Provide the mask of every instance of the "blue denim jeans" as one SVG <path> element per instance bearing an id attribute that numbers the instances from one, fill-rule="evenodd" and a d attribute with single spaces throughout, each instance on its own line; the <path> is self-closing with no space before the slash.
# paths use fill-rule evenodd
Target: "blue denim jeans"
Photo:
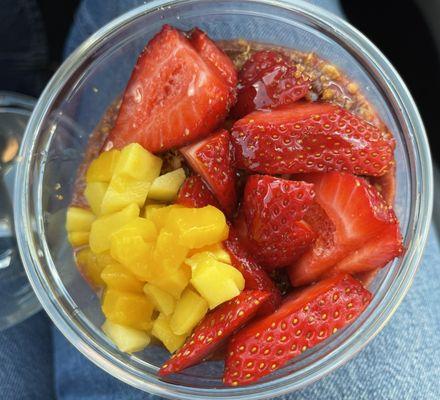
<path id="1" fill-rule="evenodd" d="M 379 335 L 356 357 L 348 363 L 320 381 L 282 399 L 373 400 L 406 399 L 435 400 L 440 399 L 440 276 L 438 268 L 440 264 L 440 248 L 437 233 L 432 229 L 424 257 L 411 289 L 392 319 Z M 0 391 L 2 399 L 45 399 L 57 398 L 65 400 L 88 399 L 92 400 L 107 399 L 153 399 L 154 397 L 134 389 L 115 379 L 89 362 L 50 324 L 44 314 L 40 313 L 27 321 L 5 332 L 0 334 Z M 66 48 L 66 55 L 97 29 L 113 18 L 144 2 L 140 0 L 84 0 L 79 9 Z M 327 0 L 316 0 L 312 1 L 342 15 L 337 1 Z"/>

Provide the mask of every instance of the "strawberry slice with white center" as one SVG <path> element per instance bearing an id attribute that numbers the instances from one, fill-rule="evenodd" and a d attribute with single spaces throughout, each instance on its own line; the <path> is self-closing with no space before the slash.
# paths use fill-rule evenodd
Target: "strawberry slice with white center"
<path id="1" fill-rule="evenodd" d="M 253 321 L 233 336 L 228 346 L 223 383 L 229 386 L 238 386 L 250 384 L 284 366 L 288 361 L 321 342 L 340 329 L 353 322 L 363 311 L 371 300 L 372 295 L 357 280 L 346 274 L 341 274 L 335 277 L 329 278 L 288 297 L 276 312 L 263 318 Z"/>
<path id="2" fill-rule="evenodd" d="M 159 371 L 159 375 L 166 375 L 178 372 L 200 362 L 221 345 L 230 335 L 253 317 L 261 306 L 268 300 L 269 293 L 260 291 L 250 290 L 245 290 L 241 294 L 218 307 L 206 315 L 202 321 L 198 324 L 191 335 L 179 351 L 170 358 L 162 367 Z"/>
<path id="3" fill-rule="evenodd" d="M 251 290 L 258 290 L 270 293 L 270 295 L 267 301 L 263 304 L 258 313 L 260 315 L 268 314 L 274 312 L 280 303 L 281 301 L 281 294 L 277 287 L 261 266 L 257 263 L 242 244 L 234 227 L 230 227 L 228 239 L 222 243 L 231 257 L 232 265 L 241 272 L 245 280 L 245 288 Z"/>
<path id="4" fill-rule="evenodd" d="M 117 119 L 104 147 L 106 149 L 113 147 L 120 148 L 135 141 L 151 152 L 163 152 L 169 149 L 179 147 L 207 135 L 223 121 L 235 99 L 229 85 L 215 68 L 205 62 L 205 57 L 200 55 L 187 38 L 179 31 L 165 24 L 162 29 L 148 44 L 139 56 L 125 91 Z"/>
<path id="5" fill-rule="evenodd" d="M 195 208 L 201 208 L 210 205 L 219 208 L 218 202 L 217 201 L 212 193 L 205 184 L 200 176 L 196 175 L 186 178 L 186 179 L 179 191 L 176 203 L 182 205 L 186 207 Z"/>
<path id="6" fill-rule="evenodd" d="M 275 110 L 256 111 L 239 120 L 234 124 L 231 134 L 237 168 L 245 169 L 254 172 L 269 174 L 283 174 L 340 171 L 363 175 L 381 176 L 394 166 L 393 154 L 395 142 L 391 134 L 385 130 L 381 130 L 338 106 L 330 104 L 298 102 Z"/>
<path id="7" fill-rule="evenodd" d="M 354 252 L 367 244 L 372 248 L 371 243 L 384 237 L 388 229 L 398 231 L 398 222 L 393 210 L 386 203 L 377 190 L 364 179 L 350 174 L 333 172 L 325 174 L 314 174 L 300 175 L 301 178 L 313 184 L 319 206 L 311 207 L 304 218 L 318 234 L 318 238 L 309 250 L 289 267 L 289 276 L 293 286 L 301 286 L 317 279 L 332 267 L 347 257 L 355 257 Z M 392 251 L 389 256 L 396 252 Z"/>
<path id="8" fill-rule="evenodd" d="M 231 215 L 234 211 L 237 199 L 236 190 L 236 178 L 230 151 L 230 136 L 227 130 L 221 130 L 216 133 L 201 141 L 185 147 L 180 150 L 190 165 L 204 180 L 204 181 L 214 194 L 220 205 L 227 215 Z"/>
<path id="9" fill-rule="evenodd" d="M 290 264 L 297 258 L 311 245 L 316 235 L 307 222 L 303 220 L 305 213 L 314 200 L 313 185 L 305 182 L 294 181 L 262 175 L 253 175 L 248 178 L 244 192 L 241 213 L 244 219 L 247 231 L 239 230 L 240 238 L 245 242 L 251 253 L 264 268 L 269 269 L 284 267 Z"/>

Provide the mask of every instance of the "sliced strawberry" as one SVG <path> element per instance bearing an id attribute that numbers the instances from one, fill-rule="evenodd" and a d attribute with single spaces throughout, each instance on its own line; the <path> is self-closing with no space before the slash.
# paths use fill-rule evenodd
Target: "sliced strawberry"
<path id="1" fill-rule="evenodd" d="M 231 216 L 236 204 L 236 179 L 230 152 L 230 135 L 225 129 L 220 131 L 197 143 L 182 148 L 181 151 L 184 156 L 193 169 L 202 177 L 217 199 L 224 211 Z"/>
<path id="2" fill-rule="evenodd" d="M 388 225 L 379 235 L 366 242 L 363 246 L 356 250 L 340 261 L 331 269 L 330 273 L 347 272 L 353 274 L 370 271 L 375 269 L 384 267 L 389 262 L 403 253 L 402 237 L 400 231 L 398 223 Z"/>
<path id="3" fill-rule="evenodd" d="M 179 31 L 165 24 L 162 29 L 148 44 L 140 55 L 125 91 L 117 119 L 105 145 L 106 149 L 113 147 L 120 148 L 129 143 L 136 142 L 153 152 L 162 152 L 172 148 L 176 148 L 207 135 L 226 117 L 233 100 L 229 86 L 224 80 L 197 52 L 186 37 Z"/>
<path id="4" fill-rule="evenodd" d="M 313 184 L 316 195 L 316 200 L 320 207 L 316 206 L 310 208 L 308 213 L 304 218 L 319 235 L 313 246 L 288 268 L 292 286 L 300 286 L 312 282 L 318 278 L 325 272 L 369 241 L 377 237 L 390 227 L 398 224 L 394 211 L 387 205 L 379 193 L 364 179 L 350 174 L 333 172 L 302 175 L 300 177 Z"/>
<path id="5" fill-rule="evenodd" d="M 275 174 L 285 174 L 307 172 L 319 172 L 342 171 L 358 174 L 379 176 L 385 174 L 394 164 L 393 151 L 396 143 L 389 132 L 382 131 L 339 106 L 321 103 L 308 103 L 300 102 L 277 110 L 253 112 L 234 124 L 231 135 L 237 167 L 260 173 Z"/>
<path id="6" fill-rule="evenodd" d="M 363 311 L 371 300 L 372 295 L 357 280 L 346 274 L 342 274 L 323 281 L 296 294 L 287 298 L 276 312 L 252 322 L 234 335 L 229 344 L 225 366 L 224 383 L 229 386 L 247 385 L 284 366 L 288 361 L 321 342 L 338 330 L 353 322 Z"/>
<path id="7" fill-rule="evenodd" d="M 396 189 L 396 166 L 394 165 L 391 169 L 382 176 L 378 177 L 369 177 L 369 180 L 372 185 L 375 186 L 387 203 L 388 205 L 393 206 L 394 204 Z"/>
<path id="8" fill-rule="evenodd" d="M 236 106 L 233 108 L 232 113 L 235 117 L 240 118 L 255 110 L 270 108 L 290 104 L 305 96 L 309 90 L 310 84 L 309 79 L 302 74 L 288 57 L 280 52 L 268 50 L 255 52 L 243 66 L 239 76 L 239 81 L 238 98 Z"/>
<path id="9" fill-rule="evenodd" d="M 166 375 L 178 372 L 200 362 L 217 348 L 237 329 L 252 318 L 258 310 L 268 299 L 270 293 L 252 290 L 245 290 L 238 296 L 218 307 L 206 315 L 202 321 L 198 324 L 191 335 L 179 351 L 166 362 L 159 371 L 159 375 Z"/>
<path id="10" fill-rule="evenodd" d="M 380 270 L 380 268 L 377 268 L 377 269 L 361 273 L 356 274 L 354 277 L 361 282 L 364 287 L 368 288 L 372 283 Z"/>
<path id="11" fill-rule="evenodd" d="M 308 207 L 313 203 L 314 195 L 311 184 L 303 182 L 286 180 L 269 176 L 255 175 L 249 177 L 244 190 L 242 210 L 247 229 L 247 233 L 239 238 L 247 241 L 251 253 L 262 266 L 268 269 L 283 267 L 290 264 L 307 249 L 315 238 L 315 234 L 310 227 L 303 219 Z"/>
<path id="12" fill-rule="evenodd" d="M 235 228 L 231 227 L 229 233 L 229 238 L 222 243 L 231 257 L 232 265 L 241 272 L 245 280 L 245 288 L 248 289 L 258 290 L 267 292 L 271 295 L 259 311 L 259 315 L 267 314 L 275 311 L 281 301 L 281 295 L 274 283 L 259 264 L 257 263 L 245 248 L 238 237 Z"/>
<path id="13" fill-rule="evenodd" d="M 192 45 L 204 60 L 206 63 L 211 65 L 229 85 L 232 94 L 235 98 L 236 94 L 235 92 L 238 80 L 237 72 L 231 59 L 202 31 L 198 28 L 194 28 L 190 34 L 190 40 Z"/>
<path id="14" fill-rule="evenodd" d="M 209 205 L 219 208 L 218 202 L 217 201 L 212 193 L 205 184 L 200 176 L 194 175 L 186 179 L 181 187 L 177 198 L 176 203 L 182 205 L 186 207 L 196 208 L 200 208 Z"/>

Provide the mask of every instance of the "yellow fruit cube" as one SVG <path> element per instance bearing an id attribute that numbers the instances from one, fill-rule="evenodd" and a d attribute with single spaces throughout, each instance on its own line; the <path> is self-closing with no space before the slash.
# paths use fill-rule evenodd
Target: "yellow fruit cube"
<path id="1" fill-rule="evenodd" d="M 117 290 L 121 291 L 134 292 L 142 292 L 143 286 L 143 282 L 139 281 L 129 270 L 120 264 L 115 263 L 106 266 L 103 270 L 101 274 L 102 281 L 104 281 L 108 288 Z"/>
<path id="2" fill-rule="evenodd" d="M 124 352 L 131 353 L 143 350 L 143 349 L 149 345 L 151 339 L 147 333 L 141 330 L 136 329 L 118 324 L 112 322 L 107 319 L 102 326 L 103 332 L 108 336 L 111 341 L 115 343 L 119 350 Z"/>
<path id="3" fill-rule="evenodd" d="M 165 270 L 170 271 L 177 269 L 184 261 L 188 253 L 188 248 L 184 246 L 178 245 L 178 237 L 164 229 L 162 229 L 159 234 L 154 251 L 154 259 L 156 267 L 160 267 L 161 270 Z"/>
<path id="4" fill-rule="evenodd" d="M 171 210 L 166 222 L 165 228 L 171 232 L 175 233 L 179 238 L 179 244 L 186 246 L 192 249 L 199 248 L 217 243 L 227 239 L 229 230 L 224 214 L 218 209 L 212 206 L 207 206 L 202 208 L 187 208 L 183 207 Z"/>
<path id="5" fill-rule="evenodd" d="M 114 171 L 114 175 L 118 175 L 122 177 L 130 178 L 143 181 L 151 182 L 159 176 L 162 165 L 162 159 L 149 152 L 140 145 L 135 142 L 124 147 L 121 151 L 120 157 Z"/>
<path id="6" fill-rule="evenodd" d="M 155 321 L 154 321 L 152 329 L 151 334 L 161 341 L 171 354 L 173 353 L 181 347 L 184 343 L 187 335 L 177 335 L 173 333 L 170 327 L 169 322 L 169 317 L 168 317 L 161 313 Z"/>
<path id="7" fill-rule="evenodd" d="M 146 208 L 146 214 L 148 211 L 148 219 L 150 219 L 156 226 L 158 230 L 161 230 L 166 224 L 169 216 L 172 210 L 182 207 L 179 205 L 173 205 L 162 207 L 154 207 L 154 208 L 147 205 Z"/>
<path id="8" fill-rule="evenodd" d="M 70 207 L 67 209 L 66 220 L 66 228 L 67 232 L 86 232 L 90 231 L 92 223 L 95 219 L 95 215 L 91 211 L 78 207 Z"/>
<path id="9" fill-rule="evenodd" d="M 112 257 L 127 268 L 141 281 L 146 281 L 150 279 L 153 259 L 154 244 L 145 242 L 141 235 L 134 236 L 116 235 L 112 235 L 111 242 L 111 253 Z"/>
<path id="10" fill-rule="evenodd" d="M 108 187 L 108 183 L 104 182 L 89 182 L 84 190 L 84 194 L 90 207 L 95 215 L 101 215 L 101 206 L 103 199 Z"/>
<path id="11" fill-rule="evenodd" d="M 151 185 L 151 182 L 144 180 L 138 180 L 128 177 L 120 176 L 115 174 L 112 178 L 101 203 L 101 214 L 108 214 L 120 210 L 131 203 L 135 203 L 140 207 L 142 207 L 145 201 L 149 189 Z"/>
<path id="12" fill-rule="evenodd" d="M 172 295 L 175 299 L 179 299 L 183 290 L 185 289 L 189 282 L 191 278 L 191 268 L 187 265 L 183 264 L 182 266 L 177 269 L 173 271 L 164 270 L 155 270 L 155 274 L 153 276 L 149 281 L 151 283 L 155 286 Z"/>
<path id="13" fill-rule="evenodd" d="M 154 214 L 155 210 L 166 207 L 166 205 L 164 204 L 159 204 L 153 203 L 155 204 L 149 203 L 151 204 L 146 204 L 144 209 L 143 216 L 147 219 L 152 220 L 151 216 Z M 148 203 L 148 198 L 147 201 Z"/>
<path id="14" fill-rule="evenodd" d="M 151 284 L 146 284 L 143 289 L 148 298 L 151 300 L 157 310 L 158 310 L 165 315 L 168 316 L 172 314 L 174 310 L 175 306 L 175 300 L 172 295 L 155 286 Z"/>
<path id="15" fill-rule="evenodd" d="M 183 183 L 186 177 L 185 172 L 183 168 L 178 169 L 173 171 L 165 174 L 158 177 L 153 181 L 148 194 L 148 198 L 151 199 L 165 202 L 169 202 L 174 201 L 177 197 L 179 190 Z"/>
<path id="16" fill-rule="evenodd" d="M 77 247 L 88 244 L 89 240 L 89 232 L 69 232 L 68 235 L 68 240 L 70 244 L 74 247 Z"/>
<path id="17" fill-rule="evenodd" d="M 104 295 L 102 306 L 102 310 L 107 319 L 114 323 L 123 325 L 142 330 L 150 330 L 152 322 L 151 318 L 154 307 L 144 294 L 140 294 L 120 291 L 112 289 L 108 289 Z"/>
<path id="18" fill-rule="evenodd" d="M 100 154 L 99 157 L 92 161 L 87 171 L 86 176 L 86 182 L 110 182 L 112 175 L 120 155 L 120 151 L 114 149 Z"/>
<path id="19" fill-rule="evenodd" d="M 95 254 L 93 254 L 90 248 L 85 248 L 78 251 L 75 255 L 75 259 L 80 271 L 84 277 L 86 281 L 90 283 L 93 287 L 98 288 L 104 286 L 104 282 L 101 278 L 101 273 L 104 267 L 101 263 L 98 262 Z"/>
<path id="20" fill-rule="evenodd" d="M 227 264 L 231 264 L 231 259 L 229 253 L 226 251 L 221 243 L 217 243 L 212 245 L 211 245 L 198 249 L 193 249 L 188 253 L 188 257 L 192 257 L 194 255 L 198 253 L 208 252 L 217 260 Z"/>
<path id="21" fill-rule="evenodd" d="M 140 210 L 138 205 L 134 204 L 130 204 L 122 210 L 112 214 L 99 217 L 92 223 L 89 241 L 91 250 L 95 253 L 101 253 L 110 249 L 110 238 L 113 233 L 132 220 L 138 218 Z"/>
<path id="22" fill-rule="evenodd" d="M 181 298 L 177 303 L 173 314 L 170 319 L 170 327 L 173 332 L 178 335 L 189 334 L 192 330 L 205 315 L 208 310 L 208 303 L 201 296 L 191 289 L 187 288 L 182 294 Z"/>
<path id="23" fill-rule="evenodd" d="M 157 230 L 155 224 L 151 221 L 144 218 L 139 217 L 132 220 L 113 233 L 111 239 L 119 237 L 130 236 L 141 236 L 146 242 L 150 242 L 156 240 L 157 236 Z"/>
<path id="24" fill-rule="evenodd" d="M 197 254 L 186 260 L 187 264 L 191 265 L 192 271 L 191 283 L 198 292 L 208 301 L 211 310 L 220 304 L 229 300 L 238 295 L 244 288 L 245 281 L 241 273 L 236 269 L 230 265 L 218 261 L 208 252 Z"/>

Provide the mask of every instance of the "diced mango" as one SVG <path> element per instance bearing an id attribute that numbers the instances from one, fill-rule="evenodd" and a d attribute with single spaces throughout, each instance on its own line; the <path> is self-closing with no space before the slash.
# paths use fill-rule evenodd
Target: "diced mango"
<path id="1" fill-rule="evenodd" d="M 184 261 L 186 257 L 188 252 L 188 248 L 184 246 L 178 245 L 178 237 L 164 229 L 162 229 L 159 234 L 154 251 L 154 259 L 156 267 L 160 266 L 161 271 L 165 270 L 168 271 L 172 271 L 178 268 Z"/>
<path id="2" fill-rule="evenodd" d="M 131 353 L 143 350 L 143 349 L 149 345 L 151 339 L 147 333 L 141 330 L 136 329 L 118 324 L 112 322 L 107 319 L 102 326 L 103 332 L 108 336 L 110 340 L 115 343 L 119 350 L 124 352 Z"/>
<path id="3" fill-rule="evenodd" d="M 108 187 L 108 183 L 104 182 L 89 182 L 84 190 L 84 194 L 90 207 L 95 215 L 101 215 L 101 206 L 103 199 Z"/>
<path id="4" fill-rule="evenodd" d="M 192 257 L 194 255 L 198 253 L 208 252 L 212 254 L 215 259 L 222 262 L 227 264 L 231 264 L 231 259 L 229 254 L 225 249 L 221 243 L 218 243 L 211 245 L 198 249 L 193 249 L 189 251 L 188 256 L 188 257 Z"/>
<path id="5" fill-rule="evenodd" d="M 77 252 L 75 255 L 76 262 L 81 272 L 86 280 L 94 287 L 100 287 L 104 286 L 104 282 L 101 278 L 101 273 L 104 267 L 101 263 L 98 262 L 95 254 L 93 254 L 90 248 L 84 248 Z"/>
<path id="6" fill-rule="evenodd" d="M 150 330 L 152 323 L 151 318 L 153 310 L 153 305 L 144 294 L 139 294 L 127 292 L 124 292 L 112 289 L 108 289 L 104 295 L 102 307 L 103 312 L 107 319 L 114 323 L 123 325 L 142 330 Z"/>
<path id="7" fill-rule="evenodd" d="M 175 300 L 172 295 L 155 286 L 151 284 L 146 284 L 143 289 L 148 298 L 151 300 L 157 310 L 158 310 L 165 315 L 168 316 L 172 314 L 174 310 L 175 306 Z"/>
<path id="8" fill-rule="evenodd" d="M 101 214 L 106 214 L 121 210 L 121 209 L 131 203 L 136 203 L 140 208 L 144 203 L 149 189 L 151 185 L 151 182 L 144 180 L 137 180 L 133 178 L 114 175 L 111 180 L 107 190 L 102 201 L 101 208 Z"/>
<path id="9" fill-rule="evenodd" d="M 138 180 L 142 180 L 150 182 L 150 183 L 159 176 L 162 165 L 162 159 L 149 152 L 137 143 L 133 143 L 126 146 L 122 149 L 121 154 L 115 169 L 114 174 L 119 176 L 132 178 Z"/>
<path id="10" fill-rule="evenodd" d="M 97 159 L 93 160 L 87 170 L 86 177 L 86 182 L 110 182 L 114 170 L 119 158 L 120 154 L 119 150 L 114 149 L 106 152 L 101 153 Z"/>
<path id="11" fill-rule="evenodd" d="M 178 335 L 174 334 L 170 327 L 169 322 L 169 317 L 168 317 L 161 313 L 155 321 L 154 321 L 152 329 L 151 334 L 161 341 L 171 354 L 173 353 L 181 347 L 184 343 L 187 335 Z"/>
<path id="12" fill-rule="evenodd" d="M 208 252 L 197 254 L 186 260 L 187 264 L 191 265 L 192 271 L 191 283 L 198 292 L 208 301 L 210 309 L 212 309 L 224 302 L 229 300 L 238 295 L 243 288 L 245 283 L 242 274 L 236 269 L 230 265 L 218 261 Z"/>
<path id="13" fill-rule="evenodd" d="M 169 202 L 174 201 L 177 197 L 179 190 L 183 183 L 186 177 L 185 172 L 183 168 L 178 169 L 160 176 L 156 178 L 153 182 L 151 186 L 148 194 L 148 198 L 151 199 L 165 202 Z"/>
<path id="14" fill-rule="evenodd" d="M 96 219 L 91 226 L 90 237 L 89 241 L 91 250 L 95 253 L 101 253 L 110 249 L 110 238 L 113 233 L 132 220 L 138 218 L 140 210 L 138 205 L 134 204 L 130 204 L 122 210 L 112 214 L 103 216 Z"/>
<path id="15" fill-rule="evenodd" d="M 180 238 L 178 243 L 191 249 L 200 248 L 220 242 L 224 240 L 228 237 L 229 229 L 224 214 L 218 209 L 212 206 L 208 206 L 201 208 L 190 208 L 182 207 L 171 210 L 166 222 L 165 228 L 174 233 Z"/>
<path id="16" fill-rule="evenodd" d="M 154 243 L 145 242 L 141 235 L 133 236 L 126 235 L 121 235 L 112 235 L 111 242 L 111 253 L 112 257 L 127 268 L 141 281 L 146 281 L 150 279 L 151 275 L 151 270 L 153 262 L 153 257 Z"/>
<path id="17" fill-rule="evenodd" d="M 88 244 L 89 240 L 89 232 L 69 232 L 68 235 L 68 240 L 70 244 L 74 247 L 77 247 Z"/>
<path id="18" fill-rule="evenodd" d="M 151 203 L 150 204 L 146 204 L 144 209 L 143 216 L 147 219 L 152 220 L 151 216 L 154 214 L 155 210 L 166 207 L 166 205 L 165 204 Z M 148 203 L 148 198 L 147 201 Z"/>
<path id="19" fill-rule="evenodd" d="M 101 273 L 101 277 L 103 281 L 104 281 L 108 288 L 117 290 L 121 291 L 134 292 L 142 292 L 143 286 L 143 282 L 139 281 L 129 270 L 120 264 L 115 263 L 106 266 Z"/>
<path id="20" fill-rule="evenodd" d="M 160 271 L 151 278 L 149 282 L 166 292 L 172 295 L 175 299 L 179 299 L 183 290 L 185 289 L 189 282 L 191 278 L 191 268 L 187 265 L 183 264 L 182 266 L 175 270 L 170 272 L 165 270 Z"/>
<path id="21" fill-rule="evenodd" d="M 66 228 L 67 232 L 86 232 L 90 231 L 92 223 L 95 219 L 95 215 L 91 211 L 78 207 L 70 207 L 67 209 L 66 220 Z"/>
<path id="22" fill-rule="evenodd" d="M 208 310 L 208 303 L 197 293 L 189 288 L 186 288 L 176 305 L 175 310 L 170 320 L 170 328 L 175 334 L 180 335 L 189 334 L 192 330 L 205 315 Z"/>
<path id="23" fill-rule="evenodd" d="M 144 218 L 139 217 L 132 220 L 123 226 L 118 230 L 112 234 L 112 239 L 117 237 L 132 236 L 141 236 L 146 242 L 150 242 L 155 240 L 157 236 L 157 230 L 155 224 L 151 221 Z"/>
<path id="24" fill-rule="evenodd" d="M 158 230 L 161 230 L 166 224 L 171 211 L 177 208 L 181 208 L 181 206 L 179 205 L 172 205 L 168 206 L 162 207 L 157 207 L 151 208 L 153 207 L 146 206 L 146 209 L 149 215 L 148 214 L 148 219 L 150 219 L 156 226 Z"/>

